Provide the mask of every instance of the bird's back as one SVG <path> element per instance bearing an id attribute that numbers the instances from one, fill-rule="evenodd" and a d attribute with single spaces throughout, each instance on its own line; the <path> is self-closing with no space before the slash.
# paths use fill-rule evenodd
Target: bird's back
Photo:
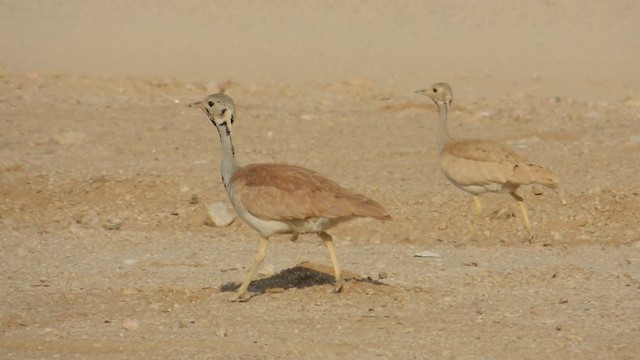
<path id="1" fill-rule="evenodd" d="M 446 143 L 440 155 L 441 167 L 446 176 L 458 186 L 466 190 L 484 188 L 486 191 L 469 191 L 478 193 L 489 191 L 499 191 L 504 187 L 509 189 L 528 184 L 535 183 L 553 188 L 558 186 L 557 178 L 549 171 L 540 166 L 531 163 L 526 159 L 503 144 L 488 140 L 451 140 Z"/>
<path id="2" fill-rule="evenodd" d="M 355 193 L 342 187 L 336 183 L 312 170 L 297 166 L 280 164 L 252 164 L 242 168 L 235 173 L 232 181 L 233 193 L 236 198 L 249 213 L 262 220 L 278 220 L 282 221 L 301 220 L 312 218 L 324 218 L 333 219 L 358 216 L 375 218 L 382 220 L 390 219 L 389 215 L 379 203 L 363 195 Z"/>

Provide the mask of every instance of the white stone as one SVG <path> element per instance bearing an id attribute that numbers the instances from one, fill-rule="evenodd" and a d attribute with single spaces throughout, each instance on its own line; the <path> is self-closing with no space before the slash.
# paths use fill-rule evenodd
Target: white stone
<path id="1" fill-rule="evenodd" d="M 127 318 L 129 319 L 125 319 L 122 324 L 122 328 L 128 331 L 134 331 L 138 329 L 140 325 L 139 321 L 135 319 Z"/>
<path id="2" fill-rule="evenodd" d="M 235 217 L 235 214 L 229 210 L 225 204 L 221 202 L 218 202 L 213 204 L 208 207 L 208 214 L 210 219 L 214 226 L 219 227 L 225 227 L 232 223 Z"/>
<path id="3" fill-rule="evenodd" d="M 439 258 L 440 256 L 439 254 L 427 250 L 414 254 L 414 257 L 422 257 L 435 258 Z"/>

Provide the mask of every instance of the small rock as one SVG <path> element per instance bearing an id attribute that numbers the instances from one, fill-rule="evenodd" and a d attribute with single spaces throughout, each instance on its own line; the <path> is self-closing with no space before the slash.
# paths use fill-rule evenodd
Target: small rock
<path id="1" fill-rule="evenodd" d="M 596 111 L 591 111 L 586 114 L 586 115 L 588 118 L 595 119 L 600 117 L 600 113 Z"/>
<path id="2" fill-rule="evenodd" d="M 82 143 L 86 139 L 86 134 L 82 132 L 69 132 L 52 136 L 55 141 L 62 145 L 74 145 Z"/>
<path id="3" fill-rule="evenodd" d="M 125 295 L 136 295 L 140 292 L 137 289 L 133 288 L 126 288 L 122 290 L 122 294 Z"/>
<path id="4" fill-rule="evenodd" d="M 563 239 L 563 237 L 561 233 L 557 231 L 551 231 L 550 234 L 552 237 L 554 241 L 562 241 Z"/>
<path id="5" fill-rule="evenodd" d="M 439 254 L 427 250 L 414 254 L 414 257 L 422 257 L 435 258 L 439 258 L 440 256 Z"/>
<path id="6" fill-rule="evenodd" d="M 226 337 L 227 335 L 227 329 L 225 327 L 221 327 L 216 330 L 216 335 L 220 337 Z"/>
<path id="7" fill-rule="evenodd" d="M 230 211 L 229 211 L 225 204 L 221 202 L 218 202 L 213 204 L 207 208 L 210 222 L 205 223 L 208 225 L 212 225 L 216 227 L 225 227 L 232 223 L 236 215 Z"/>
<path id="8" fill-rule="evenodd" d="M 102 226 L 105 230 L 110 230 L 108 231 L 116 230 L 120 230 L 124 222 L 122 219 L 116 218 L 111 218 L 106 221 Z"/>
<path id="9" fill-rule="evenodd" d="M 122 324 L 122 328 L 128 331 L 134 331 L 138 329 L 140 325 L 139 321 L 135 319 L 129 318 L 127 319 L 125 319 Z"/>
<path id="10" fill-rule="evenodd" d="M 266 277 L 270 277 L 274 275 L 275 273 L 275 268 L 274 264 L 268 263 L 270 264 L 265 264 L 258 272 L 258 274 Z"/>
<path id="11" fill-rule="evenodd" d="M 199 198 L 197 194 L 192 194 L 189 200 L 189 203 L 193 205 L 197 204 L 201 203 L 200 202 Z"/>

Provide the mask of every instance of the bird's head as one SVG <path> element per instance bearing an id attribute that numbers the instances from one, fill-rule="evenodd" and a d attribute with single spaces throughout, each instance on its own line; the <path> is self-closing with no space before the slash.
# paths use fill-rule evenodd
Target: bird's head
<path id="1" fill-rule="evenodd" d="M 450 85 L 444 82 L 441 82 L 434 84 L 429 88 L 415 91 L 418 94 L 425 95 L 429 97 L 438 105 L 445 105 L 450 106 L 453 99 L 453 93 Z"/>
<path id="2" fill-rule="evenodd" d="M 201 109 L 208 117 L 213 124 L 220 130 L 224 127 L 227 134 L 230 134 L 235 115 L 235 106 L 232 98 L 227 95 L 220 93 L 207 96 L 204 100 L 192 103 L 187 106 L 191 107 Z"/>

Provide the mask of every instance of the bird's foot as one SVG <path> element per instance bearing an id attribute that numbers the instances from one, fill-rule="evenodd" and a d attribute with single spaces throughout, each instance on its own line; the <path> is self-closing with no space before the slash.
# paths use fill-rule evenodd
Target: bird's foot
<path id="1" fill-rule="evenodd" d="M 333 293 L 337 293 L 336 294 L 341 292 L 346 282 L 344 279 L 342 279 L 336 282 L 334 287 L 332 290 Z"/>
<path id="2" fill-rule="evenodd" d="M 234 293 L 233 296 L 228 300 L 231 302 L 246 302 L 256 295 L 257 294 L 247 291 L 246 292 L 240 293 Z"/>

